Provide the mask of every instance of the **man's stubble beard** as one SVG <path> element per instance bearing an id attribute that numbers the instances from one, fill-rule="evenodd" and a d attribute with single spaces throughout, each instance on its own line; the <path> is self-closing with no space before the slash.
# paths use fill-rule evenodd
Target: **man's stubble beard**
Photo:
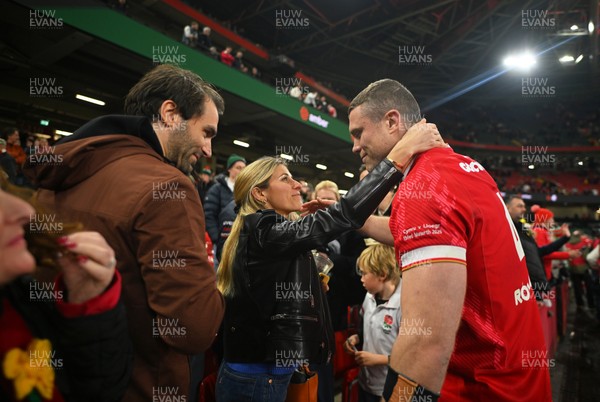
<path id="1" fill-rule="evenodd" d="M 167 145 L 167 153 L 166 157 L 171 161 L 175 163 L 176 167 L 184 173 L 189 175 L 192 171 L 193 167 L 189 160 L 189 159 L 192 154 L 191 149 L 193 145 L 192 139 L 188 132 L 187 125 L 183 129 L 179 128 L 172 128 Z"/>

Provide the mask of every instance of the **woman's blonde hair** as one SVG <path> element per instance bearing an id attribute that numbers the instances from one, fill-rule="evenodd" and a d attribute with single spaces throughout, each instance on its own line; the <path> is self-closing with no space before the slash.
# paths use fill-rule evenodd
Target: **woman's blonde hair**
<path id="1" fill-rule="evenodd" d="M 340 200 L 339 190 L 338 186 L 335 182 L 327 180 L 325 180 L 320 182 L 316 185 L 314 193 L 316 198 L 316 194 L 321 190 L 330 190 L 335 193 L 336 201 Z"/>
<path id="2" fill-rule="evenodd" d="M 382 244 L 375 244 L 366 248 L 360 255 L 357 261 L 357 266 L 364 272 L 370 272 L 377 276 L 384 277 L 386 281 L 392 281 L 396 286 L 399 282 L 400 276 L 400 271 L 395 257 L 394 248 L 390 246 Z"/>
<path id="3" fill-rule="evenodd" d="M 248 215 L 255 213 L 260 209 L 264 209 L 264 205 L 258 202 L 252 195 L 252 190 L 256 187 L 263 189 L 268 188 L 269 181 L 277 167 L 286 164 L 284 159 L 273 157 L 262 157 L 244 168 L 237 177 L 234 188 L 234 198 L 235 204 L 238 209 L 237 215 L 232 227 L 231 232 L 224 245 L 221 260 L 217 272 L 217 285 L 219 290 L 226 296 L 232 296 L 234 293 L 233 278 L 233 268 L 235 257 L 239 242 L 239 238 L 244 222 L 244 218 Z"/>

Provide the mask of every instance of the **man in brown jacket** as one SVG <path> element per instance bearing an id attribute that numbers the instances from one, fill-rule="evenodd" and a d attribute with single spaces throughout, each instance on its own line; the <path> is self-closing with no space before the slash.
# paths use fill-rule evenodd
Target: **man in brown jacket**
<path id="1" fill-rule="evenodd" d="M 224 110 L 223 99 L 212 87 L 192 72 L 168 65 L 161 65 L 146 74 L 130 91 L 125 101 L 125 115 L 102 116 L 89 122 L 56 146 L 52 163 L 29 163 L 25 170 L 39 187 L 39 200 L 42 205 L 58 210 L 64 218 L 80 222 L 89 230 L 98 230 L 115 250 L 123 282 L 122 296 L 127 310 L 129 329 L 134 347 L 134 366 L 131 381 L 123 400 L 129 402 L 159 400 L 189 400 L 190 376 L 189 355 L 201 353 L 211 345 L 223 317 L 224 301 L 216 286 L 214 269 L 208 261 L 204 241 L 205 232 L 203 210 L 196 190 L 188 175 L 200 156 L 211 156 L 211 140 L 216 135 L 219 116 Z"/>

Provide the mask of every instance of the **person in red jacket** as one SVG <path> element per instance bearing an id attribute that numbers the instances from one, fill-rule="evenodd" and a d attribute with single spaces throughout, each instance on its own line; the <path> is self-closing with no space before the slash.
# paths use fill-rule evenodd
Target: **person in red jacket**
<path id="1" fill-rule="evenodd" d="M 23 149 L 20 144 L 19 132 L 18 129 L 12 127 L 4 130 L 3 138 L 7 141 L 7 153 L 11 155 L 16 161 L 20 169 L 26 159 L 26 155 Z"/>
<path id="2" fill-rule="evenodd" d="M 221 52 L 220 59 L 221 62 L 231 67 L 232 67 L 235 60 L 235 57 L 231 54 L 232 50 L 233 49 L 229 46 L 228 46 Z"/>
<path id="3" fill-rule="evenodd" d="M 567 244 L 565 245 L 566 249 L 580 252 L 577 256 L 570 258 L 569 262 L 571 274 L 571 279 L 575 295 L 576 301 L 578 307 L 583 307 L 583 294 L 586 293 L 587 303 L 589 308 L 595 308 L 593 289 L 593 280 L 586 260 L 583 254 L 587 254 L 591 250 L 592 242 L 587 236 L 581 234 L 580 231 L 575 231 Z"/>
<path id="4" fill-rule="evenodd" d="M 542 208 L 538 205 L 533 205 L 530 210 L 535 214 L 533 230 L 538 247 L 542 247 L 550 244 L 553 240 L 553 233 L 550 232 L 555 228 L 554 214 L 549 209 Z M 562 260 L 566 260 L 579 254 L 579 251 L 572 251 L 566 252 L 556 251 L 544 256 L 543 261 L 547 279 L 552 279 L 552 260 L 557 259 Z M 560 227 L 561 235 L 567 234 L 568 228 L 569 227 L 564 224 Z"/>

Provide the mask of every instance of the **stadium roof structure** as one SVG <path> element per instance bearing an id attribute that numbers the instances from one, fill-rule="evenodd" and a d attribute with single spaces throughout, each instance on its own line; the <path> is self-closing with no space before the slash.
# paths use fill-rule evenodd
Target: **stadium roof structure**
<path id="1" fill-rule="evenodd" d="M 469 85 L 477 85 L 497 72 L 506 53 L 525 47 L 542 54 L 536 74 L 544 76 L 553 75 L 560 84 L 564 95 L 586 96 L 599 89 L 598 56 L 598 28 L 596 23 L 593 34 L 588 34 L 588 22 L 598 16 L 598 0 L 566 0 L 562 1 L 510 0 L 355 0 L 349 1 L 321 0 L 295 0 L 263 1 L 232 0 L 217 2 L 187 1 L 215 18 L 227 21 L 246 37 L 266 47 L 271 54 L 282 54 L 293 60 L 297 68 L 304 69 L 326 82 L 350 99 L 370 82 L 385 77 L 399 80 L 421 99 L 421 105 L 427 108 Z M 584 54 L 584 62 L 574 66 L 564 66 L 557 60 L 567 51 Z M 488 96 L 507 86 L 503 83 L 493 90 L 489 87 L 476 96 Z M 570 29 L 577 24 L 577 30 Z"/>
<path id="2" fill-rule="evenodd" d="M 135 39 L 161 35 L 172 44 L 178 44 L 183 26 L 192 18 L 182 10 L 189 6 L 201 7 L 206 19 L 228 21 L 259 55 L 248 50 L 245 57 L 266 71 L 281 54 L 294 61 L 296 69 L 326 83 L 350 99 L 371 81 L 385 77 L 398 79 L 413 92 L 424 109 L 433 109 L 457 96 L 472 97 L 477 101 L 494 96 L 502 97 L 513 86 L 520 86 L 520 78 L 510 74 L 496 74 L 505 52 L 525 45 L 541 51 L 562 44 L 544 53 L 537 74 L 560 81 L 558 95 L 566 98 L 589 97 L 598 105 L 598 59 L 589 55 L 597 55 L 598 35 L 563 32 L 569 24 L 579 24 L 584 30 L 593 10 L 597 13 L 598 1 L 469 1 L 321 0 L 252 1 L 234 0 L 211 2 L 168 0 L 129 0 L 131 19 L 116 13 L 105 21 L 102 17 L 79 20 L 74 16 L 60 29 L 36 29 L 31 26 L 29 5 L 35 3 L 43 7 L 97 7 L 100 17 L 110 14 L 104 2 L 91 0 L 14 0 L 4 3 L 0 26 L 0 124 L 9 124 L 50 120 L 50 126 L 72 131 L 88 120 L 102 114 L 121 113 L 122 101 L 128 90 L 152 65 L 152 48 Z M 329 123 L 330 132 L 298 117 L 303 113 L 301 104 L 290 98 L 260 103 L 257 95 L 275 91 L 272 87 L 248 77 L 239 77 L 241 91 L 228 81 L 241 73 L 226 68 L 191 49 L 200 58 L 197 71 L 222 89 L 227 106 L 214 147 L 219 156 L 241 151 L 248 159 L 274 154 L 278 144 L 303 148 L 298 152 L 309 157 L 311 163 L 297 164 L 295 175 L 334 180 L 344 189 L 356 181 L 343 175 L 344 170 L 356 173 L 360 161 L 351 152 L 343 108 L 337 108 L 342 119 Z M 60 87 L 65 94 L 81 93 L 107 102 L 101 107 L 76 100 L 73 96 L 36 96 L 31 93 L 31 80 L 46 80 L 44 87 Z M 559 50 L 583 52 L 587 56 L 580 63 L 566 67 L 558 62 Z M 252 143 L 245 151 L 232 144 L 234 138 Z M 315 162 L 329 166 L 326 172 L 314 170 Z M 295 112 L 286 112 L 284 107 L 293 108 L 292 101 L 298 103 Z M 128 30 L 135 25 L 137 30 L 148 30 L 144 35 Z M 229 40 L 213 29 L 216 39 Z M 307 114 L 319 115 L 312 108 Z M 112 24 L 120 18 L 123 24 Z"/>

